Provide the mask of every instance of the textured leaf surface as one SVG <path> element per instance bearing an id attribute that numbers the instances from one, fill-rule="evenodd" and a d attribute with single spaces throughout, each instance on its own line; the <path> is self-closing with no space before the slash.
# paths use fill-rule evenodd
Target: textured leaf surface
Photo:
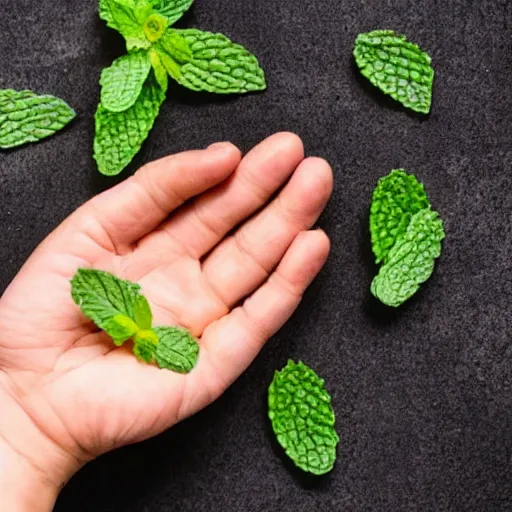
<path id="1" fill-rule="evenodd" d="M 99 7 L 99 13 L 101 18 L 107 22 L 107 25 L 122 34 L 126 41 L 128 50 L 137 49 L 146 49 L 150 47 L 150 43 L 145 36 L 144 28 L 144 24 L 147 18 L 151 15 L 152 7 L 148 0 L 100 0 Z"/>
<path id="2" fill-rule="evenodd" d="M 179 64 L 184 64 L 191 61 L 193 58 L 193 54 L 188 43 L 179 30 L 169 29 L 166 32 L 160 40 L 159 47 Z"/>
<path id="3" fill-rule="evenodd" d="M 109 273 L 91 269 L 79 269 L 71 281 L 73 299 L 85 316 L 92 320 L 97 326 L 111 336 L 115 343 L 119 345 L 131 338 L 138 330 L 151 328 L 152 314 L 148 303 L 144 296 L 140 294 L 140 286 L 134 283 L 122 280 Z"/>
<path id="4" fill-rule="evenodd" d="M 387 30 L 378 30 L 367 33 L 361 34 L 356 38 L 354 53 L 355 60 L 363 75 L 369 79 L 371 83 L 407 107 L 415 111 L 426 114 L 430 111 L 432 96 L 432 87 L 434 76 L 434 72 L 431 66 L 431 58 L 416 45 L 407 41 L 406 37 Z"/>
<path id="5" fill-rule="evenodd" d="M 388 176 L 381 178 L 374 192 L 370 215 L 370 227 L 372 246 L 376 259 L 376 264 L 386 260 L 389 251 L 395 243 L 405 232 L 412 216 L 421 210 L 429 207 L 429 202 L 423 186 L 413 175 L 408 175 L 404 170 L 400 169 L 391 172 Z"/>
<path id="6" fill-rule="evenodd" d="M 221 34 L 215 34 L 194 29 L 176 30 L 186 41 L 192 53 L 192 60 L 182 66 L 180 71 L 181 76 L 176 79 L 182 85 L 193 90 L 224 94 L 235 93 L 244 93 L 262 90 L 266 88 L 264 72 L 259 65 L 257 58 L 240 45 L 231 42 L 228 38 Z"/>
<path id="7" fill-rule="evenodd" d="M 172 25 L 181 18 L 186 11 L 190 8 L 194 0 L 151 0 L 151 3 L 154 9 L 158 11 L 161 14 L 167 17 L 169 21 L 169 25 Z"/>
<path id="8" fill-rule="evenodd" d="M 425 209 L 413 215 L 405 233 L 397 241 L 389 252 L 387 263 L 381 267 L 380 271 L 373 281 L 371 289 L 373 295 L 388 306 L 397 307 L 406 301 L 417 292 L 421 284 L 430 277 L 434 269 L 435 259 L 439 257 L 441 252 L 441 242 L 445 236 L 442 222 L 437 213 L 429 209 Z"/>
<path id="9" fill-rule="evenodd" d="M 151 65 L 147 51 L 134 51 L 115 60 L 111 67 L 104 69 L 101 75 L 100 84 L 102 86 L 101 97 L 101 104 L 107 110 L 113 112 L 121 112 L 126 110 L 132 106 L 139 96 L 150 71 Z"/>
<path id="10" fill-rule="evenodd" d="M 26 143 L 35 142 L 50 136 L 63 128 L 76 117 L 76 113 L 61 99 L 47 95 L 37 95 L 30 91 L 16 91 L 8 89 L 0 91 L 0 148 L 12 148 Z"/>
<path id="11" fill-rule="evenodd" d="M 137 332 L 133 339 L 134 345 L 133 350 L 134 354 L 138 359 L 150 364 L 151 363 L 155 362 L 156 353 L 158 342 L 158 337 L 156 333 L 152 330 L 145 330 Z"/>
<path id="12" fill-rule="evenodd" d="M 197 362 L 199 351 L 199 346 L 193 336 L 187 330 L 174 327 L 156 327 L 154 330 L 158 337 L 158 343 L 156 353 L 156 361 L 159 367 L 182 373 L 188 373 L 194 368 Z"/>
<path id="13" fill-rule="evenodd" d="M 151 75 L 133 106 L 121 113 L 113 113 L 108 111 L 100 105 L 96 113 L 96 133 L 94 143 L 94 155 L 101 173 L 110 176 L 118 174 L 127 166 L 140 149 L 151 129 L 158 114 L 161 105 L 165 98 L 165 93 L 158 85 Z"/>
<path id="14" fill-rule="evenodd" d="M 332 469 L 336 458 L 336 449 L 339 439 L 334 427 L 335 419 L 330 396 L 324 388 L 324 381 L 318 377 L 314 371 L 301 362 L 297 364 L 290 360 L 283 370 L 276 372 L 270 387 L 268 396 L 269 414 L 273 429 L 278 441 L 295 464 L 303 470 L 318 475 L 327 473 Z"/>

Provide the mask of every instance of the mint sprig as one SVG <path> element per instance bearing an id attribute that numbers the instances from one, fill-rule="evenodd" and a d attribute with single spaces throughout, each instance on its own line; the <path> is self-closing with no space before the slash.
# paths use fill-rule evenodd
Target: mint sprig
<path id="1" fill-rule="evenodd" d="M 441 254 L 441 243 L 445 236 L 442 220 L 438 217 L 438 213 L 426 208 L 413 215 L 405 233 L 399 238 L 389 252 L 388 259 L 372 282 L 371 289 L 373 295 L 386 305 L 397 308 L 415 294 L 423 283 L 428 280 L 434 271 L 435 261 Z"/>
<path id="2" fill-rule="evenodd" d="M 394 170 L 387 176 L 380 179 L 374 192 L 370 213 L 370 228 L 373 250 L 377 263 L 383 263 L 371 286 L 371 293 L 383 303 L 392 307 L 398 307 L 414 295 L 425 281 L 429 279 L 433 272 L 436 258 L 441 255 L 441 243 L 445 236 L 443 224 L 437 212 L 433 211 L 423 186 L 414 175 L 409 175 L 403 169 Z"/>
<path id="3" fill-rule="evenodd" d="M 266 86 L 264 73 L 255 56 L 223 35 L 193 29 L 177 30 L 170 28 L 186 11 L 194 0 L 99 0 L 99 14 L 102 19 L 125 38 L 128 54 L 117 59 L 110 68 L 103 71 L 100 81 L 101 90 L 101 101 L 96 114 L 96 133 L 93 153 L 101 173 L 110 176 L 118 174 L 127 166 L 139 150 L 153 125 L 168 88 L 169 77 L 181 85 L 195 91 L 223 94 L 239 94 L 264 90 Z"/>
<path id="4" fill-rule="evenodd" d="M 176 327 L 152 327 L 152 314 L 148 301 L 140 292 L 140 285 L 121 279 L 107 272 L 91 269 L 79 269 L 71 281 L 71 294 L 74 301 L 80 308 L 83 314 L 109 335 L 118 347 L 129 340 L 133 340 L 133 352 L 138 359 L 148 363 L 157 363 L 159 367 L 182 373 L 189 373 L 197 362 L 199 350 L 197 342 L 187 330 Z"/>

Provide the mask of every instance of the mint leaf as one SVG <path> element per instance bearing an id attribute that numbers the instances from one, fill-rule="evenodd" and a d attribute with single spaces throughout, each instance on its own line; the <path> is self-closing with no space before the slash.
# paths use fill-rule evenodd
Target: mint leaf
<path id="1" fill-rule="evenodd" d="M 128 50 L 137 49 L 146 49 L 152 45 L 147 39 L 144 30 L 144 24 L 146 20 L 152 13 L 152 7 L 148 0 L 100 0 L 99 9 L 100 17 L 107 22 L 107 25 L 120 33 L 125 38 Z"/>
<path id="2" fill-rule="evenodd" d="M 427 280 L 433 272 L 435 259 L 439 257 L 441 252 L 441 242 L 445 236 L 442 222 L 437 213 L 427 208 L 413 215 L 405 233 L 398 239 L 389 252 L 386 264 L 382 266 L 378 274 L 373 281 L 371 288 L 373 295 L 386 305 L 393 307 L 398 307 L 417 292 L 421 284 Z"/>
<path id="3" fill-rule="evenodd" d="M 113 340 L 115 344 L 119 346 L 129 339 L 133 338 L 139 330 L 137 323 L 133 321 L 130 317 L 120 314 L 106 318 L 102 324 L 102 328 Z"/>
<path id="4" fill-rule="evenodd" d="M 90 269 L 79 269 L 71 281 L 72 297 L 83 313 L 99 327 L 112 337 L 116 345 L 120 345 L 135 335 L 138 330 L 150 329 L 152 322 L 152 314 L 148 303 L 144 296 L 140 294 L 140 286 L 134 283 L 122 280 L 107 272 Z"/>
<path id="5" fill-rule="evenodd" d="M 61 99 L 47 95 L 39 95 L 27 90 L 18 92 L 10 89 L 0 90 L 0 148 L 12 148 L 27 143 L 36 142 L 52 135 L 63 128 L 76 117 L 76 113 Z"/>
<path id="6" fill-rule="evenodd" d="M 394 170 L 387 176 L 380 179 L 374 192 L 370 215 L 370 227 L 372 246 L 377 262 L 386 261 L 389 251 L 395 243 L 405 232 L 412 216 L 421 210 L 430 207 L 429 202 L 423 186 L 413 175 L 408 175 L 403 169 Z"/>
<path id="7" fill-rule="evenodd" d="M 102 87 L 101 96 L 101 104 L 107 110 L 113 112 L 121 112 L 126 110 L 132 106 L 139 96 L 150 71 L 151 65 L 148 53 L 144 51 L 134 51 L 115 60 L 111 67 L 104 69 L 101 74 L 100 83 Z"/>
<path id="8" fill-rule="evenodd" d="M 185 12 L 189 9 L 192 4 L 194 0 L 151 0 L 152 7 L 161 14 L 167 17 L 169 21 L 169 25 L 172 25 L 182 17 Z"/>
<path id="9" fill-rule="evenodd" d="M 139 331 L 133 339 L 134 345 L 133 350 L 134 354 L 138 359 L 150 364 L 155 362 L 156 353 L 158 342 L 158 335 L 151 329 Z"/>
<path id="10" fill-rule="evenodd" d="M 259 65 L 257 58 L 240 45 L 231 42 L 228 38 L 221 34 L 216 34 L 193 29 L 175 30 L 175 32 L 183 37 L 192 53 L 192 60 L 180 66 L 178 73 L 169 71 L 170 75 L 182 85 L 192 90 L 223 94 L 238 93 L 244 93 L 262 90 L 266 88 L 264 72 Z M 172 56 L 168 55 L 173 60 L 177 60 Z"/>
<path id="11" fill-rule="evenodd" d="M 164 67 L 158 54 L 156 50 L 151 49 L 149 53 L 151 64 L 154 72 L 155 78 L 161 89 L 166 92 L 168 88 L 168 76 L 166 68 Z"/>
<path id="12" fill-rule="evenodd" d="M 417 112 L 428 114 L 431 106 L 434 72 L 431 66 L 431 58 L 416 45 L 407 41 L 406 37 L 389 30 L 376 30 L 371 32 L 358 35 L 355 42 L 354 55 L 356 62 L 362 73 L 374 85 L 403 105 Z"/>
<path id="13" fill-rule="evenodd" d="M 332 470 L 336 457 L 336 447 L 339 441 L 339 437 L 335 429 L 335 418 L 331 403 L 331 397 L 325 389 L 323 380 L 319 378 L 315 372 L 300 361 L 297 364 L 290 360 L 283 370 L 275 372 L 274 378 L 268 390 L 268 414 L 275 434 L 280 445 L 285 449 L 286 453 L 300 469 L 318 475 L 324 474 Z"/>
<path id="14" fill-rule="evenodd" d="M 199 350 L 197 342 L 191 334 L 185 329 L 173 327 L 157 327 L 153 329 L 158 337 L 158 343 L 156 353 L 156 361 L 159 367 L 169 369 L 181 373 L 187 373 L 191 371 L 197 363 Z"/>
<path id="15" fill-rule="evenodd" d="M 154 77 L 150 75 L 135 103 L 126 111 L 119 113 L 113 113 L 108 111 L 100 104 L 96 113 L 96 131 L 94 143 L 94 157 L 97 162 L 99 170 L 104 175 L 111 176 L 119 174 L 130 162 L 140 149 L 151 129 L 158 114 L 161 105 L 165 98 L 165 94 L 155 81 Z"/>

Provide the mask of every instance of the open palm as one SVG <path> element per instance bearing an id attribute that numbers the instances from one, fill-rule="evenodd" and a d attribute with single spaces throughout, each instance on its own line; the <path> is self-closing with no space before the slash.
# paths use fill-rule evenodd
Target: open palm
<path id="1" fill-rule="evenodd" d="M 295 135 L 282 133 L 268 138 L 242 159 L 239 151 L 229 143 L 216 144 L 205 150 L 178 154 L 147 165 L 126 181 L 89 201 L 72 215 L 40 245 L 2 297 L 0 307 L 0 435 L 37 467 L 41 455 L 51 453 L 57 473 L 68 474 L 90 459 L 112 448 L 153 436 L 215 400 L 251 362 L 265 342 L 281 327 L 298 305 L 304 291 L 322 267 L 328 255 L 329 242 L 323 231 L 310 231 L 328 201 L 332 187 L 332 172 L 325 160 L 304 157 L 302 143 Z M 80 266 L 107 270 L 124 279 L 138 282 L 152 307 L 155 325 L 179 325 L 187 328 L 199 339 L 200 354 L 197 366 L 190 374 L 182 375 L 137 361 L 128 345 L 116 349 L 110 339 L 83 316 L 71 299 L 69 281 Z M 20 430 L 26 433 L 23 445 L 15 441 Z"/>

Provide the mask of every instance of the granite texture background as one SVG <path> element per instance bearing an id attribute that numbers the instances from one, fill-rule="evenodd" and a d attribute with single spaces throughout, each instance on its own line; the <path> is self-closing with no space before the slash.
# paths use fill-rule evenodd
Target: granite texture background
<path id="1" fill-rule="evenodd" d="M 122 179 L 144 162 L 184 149 L 202 147 L 218 140 L 231 140 L 245 151 L 274 131 L 291 130 L 302 136 L 308 154 L 326 157 L 335 169 L 334 196 L 320 223 L 333 240 L 331 260 L 288 325 L 269 343 L 252 366 L 220 400 L 206 410 L 155 439 L 111 453 L 89 465 L 72 480 L 58 501 L 56 512 L 281 511 L 508 511 L 512 509 L 512 272 L 510 255 L 512 251 L 512 4 L 507 0 L 243 0 L 199 0 L 178 25 L 222 32 L 257 54 L 267 73 L 269 91 L 258 95 L 219 99 L 172 88 L 148 142 Z M 0 88 L 26 88 L 58 95 L 75 107 L 79 116 L 67 130 L 43 143 L 0 154 L 1 292 L 34 248 L 60 221 L 91 196 L 117 182 L 100 176 L 92 159 L 93 117 L 99 94 L 99 71 L 123 51 L 122 40 L 99 20 L 94 0 L 0 0 Z M 367 229 L 370 196 L 378 178 L 396 167 L 404 167 L 423 180 L 433 205 L 446 221 L 447 240 L 434 276 L 415 298 L 398 311 L 388 311 L 370 297 L 369 284 L 374 273 Z M 292 469 L 273 442 L 266 416 L 266 390 L 275 369 L 283 366 L 289 357 L 302 359 L 324 376 L 332 395 L 341 440 L 337 465 L 328 477 L 310 480 Z M 389 101 L 358 76 L 350 53 L 357 33 L 376 28 L 391 28 L 404 33 L 431 53 L 436 73 L 433 110 L 428 118 L 411 114 Z"/>

